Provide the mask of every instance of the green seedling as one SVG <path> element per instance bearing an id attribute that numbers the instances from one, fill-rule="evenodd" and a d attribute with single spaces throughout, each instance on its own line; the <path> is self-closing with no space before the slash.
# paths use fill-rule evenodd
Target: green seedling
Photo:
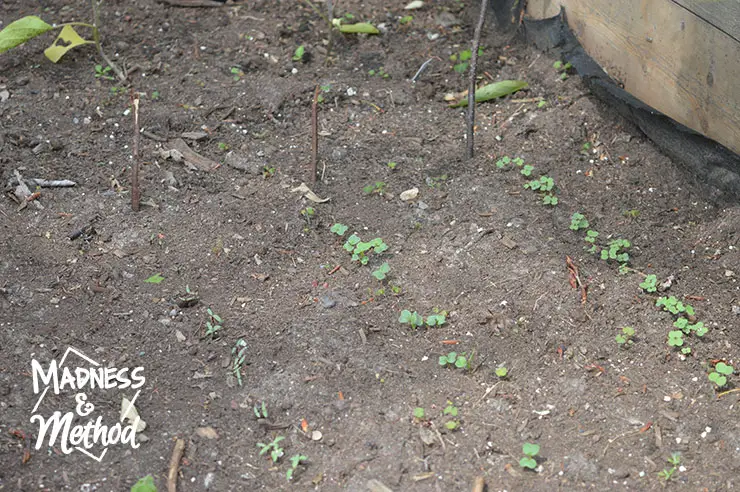
<path id="1" fill-rule="evenodd" d="M 651 274 L 646 276 L 642 283 L 638 284 L 640 288 L 649 293 L 653 293 L 657 291 L 657 275 Z"/>
<path id="2" fill-rule="evenodd" d="M 257 443 L 258 448 L 260 448 L 259 455 L 261 456 L 265 454 L 269 451 L 273 463 L 276 463 L 283 455 L 283 449 L 277 444 L 281 441 L 284 440 L 284 436 L 276 436 L 273 441 L 267 444 L 261 443 Z"/>
<path id="3" fill-rule="evenodd" d="M 232 76 L 233 81 L 237 82 L 244 76 L 244 72 L 238 67 L 235 66 L 230 68 L 230 72 Z"/>
<path id="4" fill-rule="evenodd" d="M 460 369 L 464 369 L 471 370 L 472 354 L 470 358 L 463 354 L 462 355 L 455 352 L 449 352 L 448 354 L 440 356 L 438 362 L 439 365 L 445 367 L 451 367 L 453 366 Z"/>
<path id="5" fill-rule="evenodd" d="M 513 166 L 520 167 L 524 166 L 524 160 L 519 157 L 512 159 L 508 156 L 504 156 L 496 161 L 496 167 L 499 169 L 503 169 L 508 168 Z M 531 167 L 533 170 L 534 168 L 532 165 Z"/>
<path id="6" fill-rule="evenodd" d="M 398 163 L 390 161 L 392 162 L 388 162 L 386 165 L 387 168 L 392 171 L 396 169 Z"/>
<path id="7" fill-rule="evenodd" d="M 456 418 L 458 415 L 459 409 L 452 403 L 454 402 L 448 400 L 447 405 L 443 410 L 443 415 L 451 418 L 446 421 L 444 425 L 448 430 L 453 431 L 457 430 L 460 426 L 460 422 Z"/>
<path id="8" fill-rule="evenodd" d="M 164 281 L 164 277 L 159 273 L 158 273 L 151 276 L 144 280 L 145 283 L 148 283 L 159 284 Z"/>
<path id="9" fill-rule="evenodd" d="M 668 332 L 668 337 L 667 344 L 672 347 L 682 347 L 685 343 L 684 339 L 684 335 L 683 331 L 679 330 L 673 330 Z"/>
<path id="10" fill-rule="evenodd" d="M 601 259 L 606 261 L 613 260 L 625 265 L 629 260 L 629 255 L 626 251 L 626 249 L 630 248 L 631 244 L 627 239 L 615 239 L 610 241 L 607 248 L 601 250 Z"/>
<path id="11" fill-rule="evenodd" d="M 294 61 L 302 61 L 305 53 L 305 45 L 301 45 L 296 48 L 296 49 L 292 57 L 293 62 Z"/>
<path id="12" fill-rule="evenodd" d="M 671 480 L 676 471 L 679 469 L 681 460 L 680 453 L 675 452 L 667 459 L 668 463 L 672 465 L 670 468 L 665 468 L 658 474 L 659 478 L 663 478 L 666 482 Z"/>
<path id="13" fill-rule="evenodd" d="M 577 231 L 581 229 L 588 229 L 589 225 L 588 221 L 583 214 L 576 212 L 571 217 L 571 223 L 569 228 L 572 230 Z"/>
<path id="14" fill-rule="evenodd" d="M 306 207 L 300 211 L 301 215 L 306 218 L 309 219 L 315 216 L 316 212 L 314 208 L 312 207 Z"/>
<path id="15" fill-rule="evenodd" d="M 640 211 L 636 209 L 632 209 L 625 211 L 623 214 L 625 217 L 633 220 L 637 219 L 640 215 Z"/>
<path id="16" fill-rule="evenodd" d="M 103 66 L 99 64 L 94 66 L 95 74 L 95 78 L 98 78 L 106 80 L 114 80 L 114 77 L 110 74 L 111 70 L 112 70 L 110 66 L 103 67 Z"/>
<path id="17" fill-rule="evenodd" d="M 708 379 L 712 382 L 719 388 L 726 386 L 727 382 L 727 377 L 734 373 L 734 367 L 724 362 L 719 362 L 714 366 L 714 370 L 708 374 Z"/>
<path id="18" fill-rule="evenodd" d="M 385 73 L 384 67 L 380 67 L 376 70 L 371 68 L 368 72 L 368 75 L 371 76 L 376 76 L 376 75 L 385 79 L 390 78 L 390 73 L 389 75 L 386 71 Z"/>
<path id="19" fill-rule="evenodd" d="M 428 176 L 425 180 L 426 184 L 431 188 L 436 189 L 441 189 L 442 185 L 446 182 L 448 178 L 447 174 L 436 176 Z"/>
<path id="20" fill-rule="evenodd" d="M 262 175 L 263 173 L 263 178 L 266 179 L 270 178 L 274 176 L 276 172 L 276 168 L 274 167 L 264 166 L 266 167 L 263 167 Z"/>
<path id="21" fill-rule="evenodd" d="M 348 230 L 348 226 L 345 225 L 340 223 L 335 223 L 335 224 L 331 226 L 330 231 L 340 236 L 343 236 L 346 232 Z"/>
<path id="22" fill-rule="evenodd" d="M 635 332 L 634 328 L 627 326 L 622 328 L 621 333 L 615 336 L 616 342 L 621 346 L 625 348 L 631 346 L 633 343 L 632 337 L 633 339 Z"/>
<path id="23" fill-rule="evenodd" d="M 661 297 L 656 300 L 655 307 L 662 307 L 663 310 L 675 315 L 684 314 L 684 313 L 690 316 L 694 316 L 695 314 L 694 308 L 691 305 L 685 304 L 680 301 L 674 296 L 668 297 Z"/>
<path id="24" fill-rule="evenodd" d="M 560 76 L 561 80 L 566 80 L 568 77 L 568 72 L 572 67 L 570 62 L 565 63 L 565 64 L 561 61 L 557 61 L 553 64 L 553 68 L 557 71 L 560 72 Z"/>
<path id="25" fill-rule="evenodd" d="M 446 321 L 446 317 L 447 313 L 446 311 L 440 311 L 440 312 L 428 316 L 425 322 L 427 326 L 439 326 L 443 325 Z"/>
<path id="26" fill-rule="evenodd" d="M 374 194 L 383 195 L 386 186 L 386 182 L 379 181 L 372 184 L 370 184 L 362 188 L 363 193 L 367 195 Z"/>
<path id="27" fill-rule="evenodd" d="M 523 167 L 520 171 L 521 174 L 527 177 L 530 177 L 534 168 L 535 167 L 529 164 L 527 164 L 523 166 Z"/>
<path id="28" fill-rule="evenodd" d="M 239 386 L 242 386 L 242 368 L 246 361 L 247 344 L 245 340 L 239 337 L 231 351 L 232 357 L 232 371 L 237 379 Z"/>
<path id="29" fill-rule="evenodd" d="M 557 197 L 551 194 L 550 194 L 543 196 L 543 204 L 546 205 L 556 206 L 557 205 L 559 201 Z"/>
<path id="30" fill-rule="evenodd" d="M 321 85 L 320 88 L 320 92 L 317 98 L 317 102 L 322 104 L 325 100 L 325 99 L 323 95 L 325 93 L 329 93 L 331 90 L 331 84 L 326 84 L 328 85 Z"/>
<path id="31" fill-rule="evenodd" d="M 405 25 L 411 23 L 413 20 L 413 16 L 409 15 L 408 15 L 399 19 L 399 23 L 402 25 Z"/>
<path id="32" fill-rule="evenodd" d="M 381 238 L 376 238 L 368 242 L 362 242 L 360 238 L 356 234 L 352 234 L 347 240 L 343 246 L 344 249 L 352 254 L 352 261 L 359 261 L 362 265 L 366 265 L 370 258 L 366 255 L 371 251 L 377 254 L 380 254 L 388 249 L 388 245 L 383 242 Z"/>
<path id="33" fill-rule="evenodd" d="M 152 475 L 148 475 L 138 480 L 131 488 L 129 492 L 157 492 L 157 489 L 154 483 Z"/>
<path id="34" fill-rule="evenodd" d="M 55 64 L 71 49 L 88 44 L 94 44 L 101 56 L 123 81 L 125 78 L 122 72 L 110 62 L 103 52 L 101 43 L 100 22 L 100 10 L 103 0 L 91 0 L 93 24 L 78 22 L 65 23 L 56 25 L 50 25 L 37 16 L 27 16 L 12 22 L 0 31 L 0 53 L 7 51 L 47 32 L 56 29 L 60 29 L 59 33 L 53 43 L 44 51 L 44 55 Z M 82 27 L 91 29 L 92 40 L 85 39 L 76 31 L 74 27 Z"/>
<path id="35" fill-rule="evenodd" d="M 469 61 L 472 57 L 472 51 L 468 49 L 455 54 L 450 55 L 450 61 L 454 62 L 453 70 L 458 73 L 462 74 L 468 69 L 469 65 Z M 483 48 L 478 48 L 478 55 L 479 57 L 483 55 Z"/>
<path id="36" fill-rule="evenodd" d="M 294 455 L 289 459 L 291 466 L 286 472 L 286 478 L 289 482 L 292 478 L 294 473 L 300 464 L 306 461 L 308 457 L 304 455 L 296 454 L 298 455 Z"/>
<path id="37" fill-rule="evenodd" d="M 522 186 L 526 189 L 530 189 L 534 191 L 549 192 L 554 188 L 554 180 L 550 177 L 543 175 L 539 179 L 530 181 Z"/>
<path id="38" fill-rule="evenodd" d="M 261 405 L 256 405 L 253 407 L 253 411 L 257 419 L 264 419 L 268 418 L 268 411 L 265 402 L 261 402 Z"/>
<path id="39" fill-rule="evenodd" d="M 152 90 L 151 98 L 153 101 L 156 100 L 160 99 L 161 96 L 160 91 L 156 90 L 154 90 L 153 92 Z"/>
<path id="40" fill-rule="evenodd" d="M 229 145 L 224 142 L 218 142 L 217 145 L 218 150 L 222 152 L 225 152 L 229 150 Z"/>
<path id="41" fill-rule="evenodd" d="M 416 311 L 412 313 L 407 310 L 403 310 L 398 320 L 401 324 L 409 324 L 413 328 L 417 328 L 423 326 L 424 320 L 422 316 Z"/>
<path id="42" fill-rule="evenodd" d="M 425 412 L 424 408 L 419 407 L 415 407 L 413 411 L 413 415 L 414 419 L 419 420 L 423 420 L 425 417 Z"/>
<path id="43" fill-rule="evenodd" d="M 538 454 L 540 450 L 540 446 L 537 444 L 528 443 L 524 443 L 522 447 L 522 452 L 525 456 L 519 460 L 520 467 L 533 470 L 537 467 L 537 462 L 535 458 Z"/>
<path id="44" fill-rule="evenodd" d="M 540 100 L 537 104 L 537 108 L 540 109 L 541 109 L 547 106 L 548 104 L 549 103 L 545 100 Z"/>
<path id="45" fill-rule="evenodd" d="M 381 281 L 385 279 L 390 270 L 390 268 L 387 262 L 382 263 L 377 269 L 372 272 L 372 276 L 376 278 L 377 280 Z"/>
<path id="46" fill-rule="evenodd" d="M 683 331 L 686 335 L 693 333 L 698 336 L 701 337 L 708 332 L 708 328 L 705 327 L 703 322 L 698 322 L 692 325 L 687 318 L 683 317 L 679 317 L 673 324 L 674 327 L 679 329 Z"/>
<path id="47" fill-rule="evenodd" d="M 592 230 L 588 230 L 583 240 L 591 245 L 587 252 L 595 253 L 599 250 L 595 243 L 596 239 L 600 234 L 596 231 Z"/>
<path id="48" fill-rule="evenodd" d="M 207 311 L 209 318 L 206 322 L 206 332 L 204 338 L 209 336 L 213 339 L 218 338 L 220 330 L 222 329 L 222 318 L 213 312 L 210 306 Z"/>
<path id="49" fill-rule="evenodd" d="M 503 366 L 501 366 L 496 368 L 494 372 L 496 376 L 502 379 L 506 378 L 508 376 L 508 372 L 509 372 L 507 368 Z"/>

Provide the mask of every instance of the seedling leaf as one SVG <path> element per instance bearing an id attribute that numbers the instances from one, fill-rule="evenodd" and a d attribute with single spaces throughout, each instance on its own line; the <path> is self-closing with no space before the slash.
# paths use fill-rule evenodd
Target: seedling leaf
<path id="1" fill-rule="evenodd" d="M 534 469 L 537 467 L 537 463 L 533 458 L 529 457 L 524 457 L 520 459 L 519 463 L 522 468 Z"/>
<path id="2" fill-rule="evenodd" d="M 131 488 L 130 491 L 133 492 L 157 492 L 157 489 L 154 483 L 153 478 L 150 474 L 138 480 Z"/>
<path id="3" fill-rule="evenodd" d="M 531 443 L 524 443 L 522 447 L 522 453 L 529 457 L 533 457 L 537 455 L 539 453 L 540 449 L 540 445 Z"/>
<path id="4" fill-rule="evenodd" d="M 164 277 L 159 273 L 158 273 L 151 276 L 144 280 L 145 284 L 146 283 L 160 284 L 164 279 Z"/>
<path id="5" fill-rule="evenodd" d="M 22 44 L 33 38 L 53 29 L 53 27 L 45 22 L 37 16 L 26 16 L 7 25 L 0 33 L 0 54 Z"/>
<path id="6" fill-rule="evenodd" d="M 419 407 L 415 407 L 413 411 L 413 416 L 418 419 L 423 419 L 425 415 L 425 413 L 424 408 Z"/>

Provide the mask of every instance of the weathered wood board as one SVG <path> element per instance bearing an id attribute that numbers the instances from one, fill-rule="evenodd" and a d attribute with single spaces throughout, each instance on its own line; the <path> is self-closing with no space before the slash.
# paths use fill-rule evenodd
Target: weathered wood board
<path id="1" fill-rule="evenodd" d="M 526 13 L 530 18 L 539 19 L 553 17 L 564 7 L 568 24 L 587 52 L 613 78 L 623 84 L 624 88 L 640 100 L 686 126 L 724 145 L 740 155 L 740 43 L 730 35 L 740 18 L 726 19 L 722 30 L 690 10 L 701 4 L 701 15 L 708 19 L 707 8 L 718 19 L 740 8 L 739 0 L 716 0 L 712 2 L 697 0 L 529 0 Z"/>

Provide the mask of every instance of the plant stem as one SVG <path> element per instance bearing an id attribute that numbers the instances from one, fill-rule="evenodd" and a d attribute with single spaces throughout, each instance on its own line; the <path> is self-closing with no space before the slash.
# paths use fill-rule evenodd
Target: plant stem
<path id="1" fill-rule="evenodd" d="M 318 99 L 320 88 L 318 84 L 315 89 L 312 107 L 312 148 L 311 171 L 311 182 L 316 183 L 318 154 Z"/>
<path id="2" fill-rule="evenodd" d="M 475 113 L 476 67 L 477 69 L 478 48 L 479 50 L 481 32 L 485 21 L 486 9 L 489 0 L 481 0 L 480 12 L 477 26 L 475 30 L 471 56 L 468 95 L 467 147 L 467 158 L 472 159 L 474 155 L 474 135 Z"/>
<path id="3" fill-rule="evenodd" d="M 140 164 L 139 147 L 139 94 L 132 89 L 130 97 L 133 109 L 133 128 L 134 132 L 133 139 L 133 155 L 134 159 L 132 171 L 131 198 L 132 211 L 138 212 L 140 204 L 139 173 Z"/>
<path id="4" fill-rule="evenodd" d="M 125 82 L 127 77 L 115 63 L 107 57 L 103 51 L 100 37 L 99 24 L 100 26 L 99 8 L 103 0 L 91 0 L 91 4 L 93 12 L 93 25 L 91 26 L 93 31 L 93 39 L 100 55 L 106 63 L 116 74 L 121 82 Z"/>

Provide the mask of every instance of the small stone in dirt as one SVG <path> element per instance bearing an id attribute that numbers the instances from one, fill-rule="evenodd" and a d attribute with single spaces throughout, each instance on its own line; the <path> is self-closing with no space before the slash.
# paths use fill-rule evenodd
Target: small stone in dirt
<path id="1" fill-rule="evenodd" d="M 314 441 L 319 441 L 322 439 L 323 435 L 320 431 L 316 430 L 314 430 L 311 434 L 311 439 Z"/>
<path id="2" fill-rule="evenodd" d="M 202 140 L 208 137 L 208 134 L 204 132 L 200 131 L 197 131 L 193 132 L 183 132 L 181 135 L 182 138 L 197 141 Z"/>
<path id="3" fill-rule="evenodd" d="M 724 275 L 729 278 L 733 277 L 735 274 L 735 272 L 729 269 L 725 271 Z"/>
<path id="4" fill-rule="evenodd" d="M 204 489 L 208 489 L 212 486 L 215 481 L 215 473 L 211 472 L 210 472 L 205 476 L 204 481 Z"/>
<path id="5" fill-rule="evenodd" d="M 243 155 L 238 155 L 232 151 L 225 156 L 224 161 L 226 165 L 235 169 L 243 171 L 249 174 L 260 175 L 262 174 L 264 166 L 262 162 L 255 160 Z"/>
<path id="6" fill-rule="evenodd" d="M 425 202 L 421 201 L 419 201 L 417 205 L 420 208 L 418 209 L 425 210 L 429 208 L 429 207 Z"/>
<path id="7" fill-rule="evenodd" d="M 437 441 L 437 437 L 433 431 L 427 427 L 421 426 L 419 429 L 420 438 L 425 445 L 430 446 L 434 445 Z"/>
<path id="8" fill-rule="evenodd" d="M 443 11 L 436 15 L 435 23 L 441 26 L 447 28 L 461 24 L 461 21 L 453 14 L 447 11 Z"/>
<path id="9" fill-rule="evenodd" d="M 373 492 L 392 492 L 394 491 L 378 480 L 372 479 L 367 482 L 366 486 L 368 491 Z"/>
<path id="10" fill-rule="evenodd" d="M 196 429 L 196 433 L 199 437 L 210 440 L 219 438 L 217 431 L 211 427 L 201 427 Z"/>
<path id="11" fill-rule="evenodd" d="M 732 308 L 732 312 L 737 315 L 740 315 L 740 305 L 733 305 Z"/>
<path id="12" fill-rule="evenodd" d="M 328 309 L 333 307 L 336 305 L 336 301 L 329 296 L 327 295 L 321 295 L 319 299 L 322 306 L 323 307 Z"/>
<path id="13" fill-rule="evenodd" d="M 344 160 L 347 156 L 347 149 L 342 147 L 337 147 L 332 150 L 331 154 L 331 158 L 333 161 L 338 162 Z"/>
<path id="14" fill-rule="evenodd" d="M 410 189 L 405 191 L 400 194 L 400 199 L 403 201 L 407 201 L 415 199 L 418 195 L 419 193 L 419 189 L 415 187 L 415 188 Z"/>
<path id="15" fill-rule="evenodd" d="M 185 336 L 180 330 L 176 330 L 175 333 L 175 335 L 178 341 L 183 342 L 187 339 L 186 338 Z"/>

